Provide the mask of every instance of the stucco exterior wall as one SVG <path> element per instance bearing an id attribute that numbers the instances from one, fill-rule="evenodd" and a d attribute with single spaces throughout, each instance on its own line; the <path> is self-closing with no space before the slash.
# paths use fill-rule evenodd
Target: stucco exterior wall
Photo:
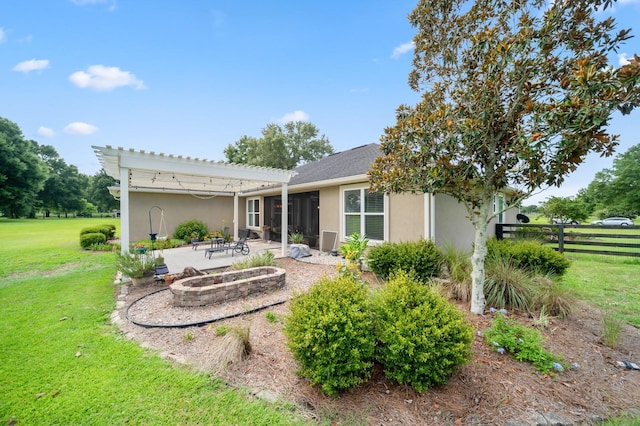
<path id="1" fill-rule="evenodd" d="M 158 206 L 164 210 L 164 219 L 168 235 L 172 236 L 177 225 L 191 219 L 199 219 L 206 223 L 211 231 L 221 230 L 228 225 L 232 231 L 233 207 L 233 197 L 219 196 L 209 199 L 200 199 L 189 195 L 130 192 L 130 238 L 131 242 L 142 239 L 148 239 L 150 231 L 149 218 L 149 210 L 154 206 Z M 160 211 L 154 208 L 151 212 L 153 232 L 159 233 Z"/>
<path id="2" fill-rule="evenodd" d="M 389 242 L 395 242 L 414 241 L 422 238 L 426 238 L 425 225 L 425 203 L 423 194 L 389 194 L 388 208 L 389 213 L 388 218 L 389 234 Z"/>
<path id="3" fill-rule="evenodd" d="M 472 250 L 475 237 L 475 231 L 471 222 L 467 216 L 467 212 L 464 206 L 451 196 L 441 194 L 437 194 L 435 198 L 435 239 L 436 245 L 440 246 L 449 243 L 466 250 Z M 502 223 L 517 223 L 516 216 L 518 212 L 518 208 L 511 208 L 503 213 L 503 218 Z M 487 225 L 487 238 L 495 237 L 495 225 L 499 219 L 495 218 Z"/>
<path id="4" fill-rule="evenodd" d="M 327 187 L 319 189 L 319 229 L 321 235 L 323 231 L 333 231 L 338 232 L 338 239 L 341 240 L 340 235 L 341 235 L 340 192 L 340 187 Z"/>

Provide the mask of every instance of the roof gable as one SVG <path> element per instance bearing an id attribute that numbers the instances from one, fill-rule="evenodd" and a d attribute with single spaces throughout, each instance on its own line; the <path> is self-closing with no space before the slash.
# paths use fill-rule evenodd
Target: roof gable
<path id="1" fill-rule="evenodd" d="M 375 143 L 361 146 L 337 153 L 332 154 L 319 160 L 300 166 L 294 169 L 298 174 L 289 180 L 289 185 L 297 185 L 366 174 L 370 168 L 375 159 L 381 155 L 380 145 Z"/>

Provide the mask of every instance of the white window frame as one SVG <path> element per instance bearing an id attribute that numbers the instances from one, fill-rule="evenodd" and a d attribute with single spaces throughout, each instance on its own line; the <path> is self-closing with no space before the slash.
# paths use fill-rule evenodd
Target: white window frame
<path id="1" fill-rule="evenodd" d="M 364 211 L 366 204 L 364 200 L 365 195 L 365 191 L 369 189 L 369 185 L 350 185 L 348 186 L 341 187 L 340 196 L 341 237 L 343 242 L 347 236 L 346 231 L 347 226 L 346 221 L 347 213 L 345 210 L 345 192 L 350 191 L 359 190 L 361 199 L 359 217 L 360 215 L 360 226 L 361 232 L 364 232 L 365 226 L 365 216 L 383 216 L 383 240 L 372 239 L 369 235 L 366 235 L 370 243 L 378 243 L 388 240 L 389 224 L 389 219 L 388 196 L 383 194 L 383 213 L 372 213 Z"/>
<path id="2" fill-rule="evenodd" d="M 505 207 L 505 194 L 495 194 L 493 200 L 493 213 L 496 214 L 496 220 L 498 224 L 504 223 L 504 215 L 506 210 Z"/>
<path id="3" fill-rule="evenodd" d="M 252 198 L 247 198 L 246 203 L 246 227 L 249 229 L 260 229 L 260 219 L 261 211 L 260 209 L 261 205 L 259 196 Z M 252 210 L 249 206 L 253 206 L 254 210 L 257 204 L 258 211 Z M 252 221 L 250 220 L 253 215 L 253 225 L 249 225 Z"/>

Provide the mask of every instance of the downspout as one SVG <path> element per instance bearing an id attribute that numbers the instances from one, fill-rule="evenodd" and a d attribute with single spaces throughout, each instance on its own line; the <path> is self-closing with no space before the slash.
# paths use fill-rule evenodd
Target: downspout
<path id="1" fill-rule="evenodd" d="M 436 219 L 435 198 L 435 194 L 429 194 L 430 214 L 430 238 L 434 243 L 435 245 L 436 241 Z"/>

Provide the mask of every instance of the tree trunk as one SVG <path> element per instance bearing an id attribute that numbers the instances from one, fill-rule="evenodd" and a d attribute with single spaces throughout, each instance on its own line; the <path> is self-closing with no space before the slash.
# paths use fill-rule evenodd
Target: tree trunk
<path id="1" fill-rule="evenodd" d="M 475 314 L 482 315 L 486 304 L 484 294 L 485 270 L 485 261 L 487 253 L 487 223 L 488 213 L 491 203 L 485 203 L 481 206 L 479 217 L 473 222 L 475 230 L 474 249 L 472 257 L 472 288 L 471 307 L 470 311 Z"/>

